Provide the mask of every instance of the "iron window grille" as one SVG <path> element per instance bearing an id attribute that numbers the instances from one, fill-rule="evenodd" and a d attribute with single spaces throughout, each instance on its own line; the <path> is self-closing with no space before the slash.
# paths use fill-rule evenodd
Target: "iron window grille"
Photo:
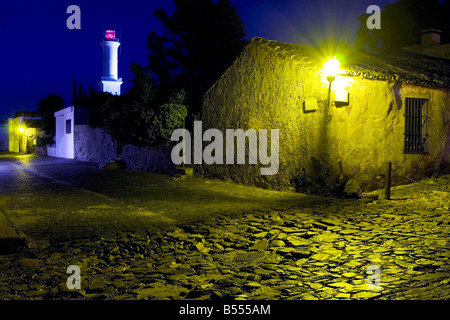
<path id="1" fill-rule="evenodd" d="M 428 120 L 428 99 L 412 98 L 405 98 L 405 130 L 404 153 L 426 153 L 426 149 Z"/>

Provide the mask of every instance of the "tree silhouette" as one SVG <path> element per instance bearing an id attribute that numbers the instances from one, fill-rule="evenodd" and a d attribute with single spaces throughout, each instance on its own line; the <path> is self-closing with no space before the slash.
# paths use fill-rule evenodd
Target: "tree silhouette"
<path id="1" fill-rule="evenodd" d="M 381 29 L 377 29 L 369 30 L 366 25 L 367 18 L 371 15 L 364 13 L 359 18 L 360 26 L 355 43 L 355 47 L 372 51 L 376 51 L 388 53 L 393 53 L 406 46 L 417 44 L 421 42 L 421 31 L 431 28 L 441 30 L 441 42 L 450 42 L 450 0 L 444 2 L 437 0 L 401 0 L 392 4 L 385 5 L 381 13 Z"/>
<path id="2" fill-rule="evenodd" d="M 77 94 L 76 81 L 76 77 L 75 74 L 73 78 L 72 95 L 72 105 L 75 105 L 77 100 Z"/>
<path id="3" fill-rule="evenodd" d="M 77 84 L 76 77 L 75 75 L 73 79 L 72 94 L 72 105 L 75 106 L 83 106 L 88 104 L 89 102 L 89 98 L 85 91 L 84 91 L 81 81 L 78 86 L 78 92 L 77 89 Z M 91 95 L 93 90 L 95 92 L 92 85 L 91 86 L 89 91 L 89 95 Z"/>
<path id="4" fill-rule="evenodd" d="M 184 89 L 186 93 L 186 100 L 192 113 L 197 113 L 201 111 L 201 104 L 202 96 L 231 64 L 234 59 L 238 56 L 246 42 L 244 38 L 246 34 L 245 27 L 235 7 L 231 5 L 229 0 L 220 0 L 215 3 L 211 0 L 175 0 L 176 8 L 172 16 L 167 15 L 162 8 L 154 12 L 164 27 L 164 35 L 157 35 L 154 31 L 149 34 L 147 46 L 149 50 L 149 68 L 155 76 L 155 82 L 159 89 L 159 101 L 166 101 L 173 90 L 178 91 Z"/>
<path id="5" fill-rule="evenodd" d="M 47 135 L 54 136 L 55 134 L 55 121 L 54 112 L 62 109 L 64 105 L 63 98 L 55 94 L 51 94 L 38 102 L 38 108 L 37 112 L 42 118 L 41 122 L 41 126 Z"/>

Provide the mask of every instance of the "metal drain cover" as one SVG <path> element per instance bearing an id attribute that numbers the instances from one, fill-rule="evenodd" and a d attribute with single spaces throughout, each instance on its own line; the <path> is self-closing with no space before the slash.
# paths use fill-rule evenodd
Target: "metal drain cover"
<path id="1" fill-rule="evenodd" d="M 260 259 L 264 257 L 265 253 L 265 252 L 261 250 L 256 250 L 258 251 L 246 252 L 239 252 L 235 255 L 233 260 L 235 261 L 242 262 L 252 262 Z"/>

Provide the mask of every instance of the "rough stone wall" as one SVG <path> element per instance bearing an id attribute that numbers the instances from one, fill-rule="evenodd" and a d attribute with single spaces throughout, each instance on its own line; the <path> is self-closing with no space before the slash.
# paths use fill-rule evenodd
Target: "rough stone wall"
<path id="1" fill-rule="evenodd" d="M 168 173 L 172 173 L 176 171 L 176 168 L 171 159 L 171 148 L 161 145 L 163 146 L 148 148 L 138 147 L 130 145 L 125 145 L 122 149 L 121 159 L 129 169 L 143 171 L 151 172 Z"/>
<path id="2" fill-rule="evenodd" d="M 123 161 L 127 168 L 134 170 L 165 173 L 172 173 L 176 171 L 176 167 L 171 160 L 171 148 L 164 146 L 149 148 L 138 147 L 130 145 L 123 146 L 120 156 L 117 156 L 117 144 L 112 137 L 101 128 L 92 128 L 88 125 L 74 125 L 74 156 L 76 160 L 95 162 L 101 167 L 105 164 L 119 160 Z"/>
<path id="3" fill-rule="evenodd" d="M 405 176 L 414 179 L 420 179 L 441 169 L 449 160 L 446 143 L 450 132 L 450 119 L 449 115 L 450 95 L 448 90 L 427 88 L 396 83 L 359 79 L 350 86 L 350 105 L 345 107 L 332 107 L 330 111 L 331 118 L 328 138 L 329 142 L 330 164 L 335 172 L 339 171 L 338 162 L 341 162 L 345 176 L 356 178 L 365 189 L 371 189 L 383 186 L 388 161 L 392 161 L 393 176 L 399 183 L 406 182 Z M 428 152 L 424 154 L 407 154 L 403 152 L 405 125 L 405 100 L 407 98 L 428 98 L 428 135 L 426 148 Z"/>
<path id="4" fill-rule="evenodd" d="M 250 129 L 279 129 L 279 145 L 280 159 L 279 170 L 277 174 L 264 176 L 260 175 L 260 165 L 203 165 L 205 175 L 229 179 L 246 184 L 251 184 L 263 187 L 281 189 L 295 186 L 295 179 L 310 170 L 310 157 L 316 157 L 320 159 L 323 152 L 318 143 L 310 144 L 308 136 L 308 127 L 314 125 L 321 121 L 320 117 L 309 118 L 303 117 L 303 109 L 305 72 L 298 64 L 288 63 L 273 53 L 271 49 L 263 47 L 257 47 L 252 41 L 244 50 L 241 55 L 219 80 L 204 96 L 203 117 L 203 129 L 216 128 L 221 130 L 241 128 L 245 130 Z M 325 94 L 317 99 L 320 105 L 325 104 Z M 312 91 L 318 91 L 318 87 L 313 85 L 308 89 Z M 310 137 L 318 139 L 318 133 Z M 316 113 L 321 113 L 322 107 Z"/>
<path id="5" fill-rule="evenodd" d="M 449 162 L 449 117 L 450 95 L 448 90 L 427 88 L 351 77 L 347 88 L 350 94 L 349 106 L 335 106 L 332 93 L 331 98 L 332 103 L 328 107 L 328 85 L 322 81 L 318 70 L 309 69 L 300 62 L 278 54 L 271 49 L 251 42 L 221 78 L 204 96 L 203 109 L 203 129 L 218 128 L 223 132 L 227 129 L 279 129 L 279 139 L 280 165 L 278 174 L 271 176 L 260 176 L 259 165 L 203 165 L 201 169 L 205 175 L 274 189 L 293 188 L 300 191 L 326 193 L 340 187 L 338 182 L 354 177 L 365 190 L 382 186 L 388 160 L 393 162 L 394 180 L 405 175 L 416 178 L 437 170 L 439 166 Z M 403 154 L 405 97 L 429 98 L 428 154 Z M 303 112 L 303 102 L 311 98 L 317 98 L 317 109 L 312 112 Z"/>
<path id="6" fill-rule="evenodd" d="M 96 162 L 101 165 L 105 163 L 117 161 L 117 145 L 113 138 L 101 128 L 92 128 L 88 125 L 74 125 L 74 157 L 76 160 Z"/>

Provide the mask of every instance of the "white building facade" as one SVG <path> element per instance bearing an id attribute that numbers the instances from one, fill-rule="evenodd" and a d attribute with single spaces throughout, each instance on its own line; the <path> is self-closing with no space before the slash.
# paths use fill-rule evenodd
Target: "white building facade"
<path id="1" fill-rule="evenodd" d="M 55 156 L 57 157 L 73 159 L 74 157 L 74 116 L 75 108 L 72 106 L 70 106 L 54 113 L 56 124 L 56 128 L 55 141 L 56 147 Z"/>

